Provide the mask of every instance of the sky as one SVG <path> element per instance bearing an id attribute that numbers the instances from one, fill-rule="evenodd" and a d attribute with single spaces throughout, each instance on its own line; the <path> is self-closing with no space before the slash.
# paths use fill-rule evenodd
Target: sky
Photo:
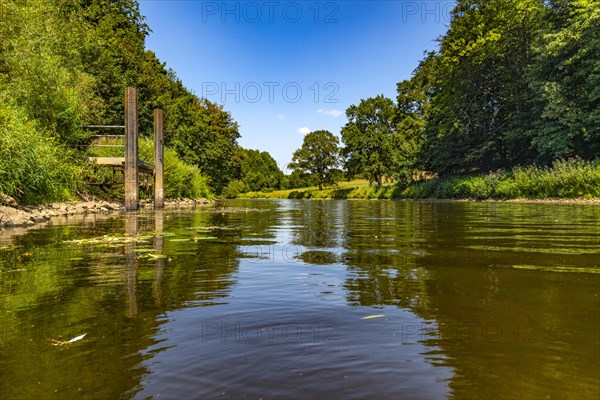
<path id="1" fill-rule="evenodd" d="M 243 147 L 269 152 L 285 173 L 294 151 L 301 146 L 305 133 L 325 129 L 338 136 L 346 122 L 345 109 L 363 99 L 381 94 L 396 100 L 396 83 L 409 78 L 426 51 L 438 49 L 436 39 L 448 29 L 452 1 L 260 1 L 140 0 L 140 9 L 152 31 L 146 41 L 146 47 L 151 50 L 177 74 L 187 88 L 198 96 L 223 105 L 238 123 Z"/>

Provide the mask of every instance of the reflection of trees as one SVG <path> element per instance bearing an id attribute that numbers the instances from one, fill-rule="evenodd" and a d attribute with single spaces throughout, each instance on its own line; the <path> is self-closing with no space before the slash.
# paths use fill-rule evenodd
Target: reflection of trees
<path id="1" fill-rule="evenodd" d="M 341 229 L 344 233 L 344 247 L 343 260 L 348 266 L 351 274 L 344 285 L 348 291 L 348 300 L 351 304 L 368 305 L 395 305 L 423 309 L 427 309 L 427 297 L 425 293 L 428 271 L 415 263 L 421 251 L 422 238 L 417 230 L 422 218 L 428 213 L 416 203 L 399 203 L 403 207 L 398 207 L 398 203 L 391 202 L 348 202 L 349 211 Z"/>
<path id="2" fill-rule="evenodd" d="M 170 239 L 190 238 L 195 234 L 188 228 L 191 221 L 199 225 L 212 226 L 229 223 L 228 216 L 212 213 L 164 213 L 164 220 L 155 215 L 142 212 L 126 218 L 107 220 L 99 224 L 59 227 L 36 231 L 35 235 L 18 237 L 17 243 L 24 246 L 2 251 L 0 295 L 0 398 L 45 398 L 54 391 L 67 398 L 82 395 L 86 397 L 114 398 L 137 387 L 145 370 L 141 363 L 145 357 L 140 353 L 157 342 L 154 338 L 162 323 L 160 317 L 170 310 L 181 308 L 184 304 L 209 305 L 226 297 L 238 266 L 238 247 L 235 241 L 236 231 L 227 231 L 217 240 L 209 242 L 175 241 Z M 147 238 L 134 244 L 81 246 L 65 244 L 64 240 L 100 236 L 108 233 L 127 234 Z M 70 346 L 53 347 L 47 338 L 67 340 L 87 332 L 85 339 Z M 169 258 L 144 257 L 149 254 L 162 254 Z M 160 231 L 163 223 L 164 235 L 153 235 L 153 230 Z M 240 225 L 250 218 L 250 214 L 240 218 Z M 173 231 L 177 236 L 166 236 Z"/>
<path id="3" fill-rule="evenodd" d="M 303 208 L 292 213 L 292 218 L 291 225 L 295 226 L 291 240 L 291 244 L 303 246 L 308 249 L 315 249 L 335 251 L 340 244 L 341 234 L 339 227 L 342 218 L 344 214 L 346 203 L 338 201 L 311 201 L 307 202 L 302 202 Z"/>
<path id="4" fill-rule="evenodd" d="M 435 320 L 437 326 L 428 336 L 425 326 L 420 337 L 426 344 L 442 350 L 442 363 L 454 369 L 454 376 L 450 384 L 455 398 L 594 398 L 598 397 L 597 377 L 600 373 L 600 353 L 598 312 L 599 306 L 597 274 L 575 274 L 516 269 L 514 265 L 590 267 L 595 256 L 590 248 L 598 239 L 597 226 L 588 223 L 598 210 L 585 212 L 578 208 L 576 221 L 569 207 L 545 207 L 503 204 L 439 203 L 348 203 L 350 212 L 341 229 L 346 232 L 344 260 L 352 273 L 345 283 L 348 302 L 360 305 L 396 305 L 409 308 L 422 318 Z"/>
<path id="5" fill-rule="evenodd" d="M 440 346 L 447 358 L 447 364 L 455 368 L 455 378 L 451 384 L 455 398 L 596 398 L 600 394 L 596 379 L 600 374 L 600 350 L 597 312 L 600 308 L 597 279 L 593 274 L 570 274 L 511 268 L 523 264 L 541 267 L 567 265 L 575 267 L 588 267 L 594 258 L 589 253 L 590 245 L 598 240 L 593 226 L 579 223 L 588 220 L 598 211 L 589 210 L 587 215 L 573 216 L 586 208 L 537 205 L 485 204 L 438 204 L 434 209 L 429 253 L 417 261 L 431 272 L 427 283 L 431 314 L 438 324 L 440 333 L 428 342 Z"/>

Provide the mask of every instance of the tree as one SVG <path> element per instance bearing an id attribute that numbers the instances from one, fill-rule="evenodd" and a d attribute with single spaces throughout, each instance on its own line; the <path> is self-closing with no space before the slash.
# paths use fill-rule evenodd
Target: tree
<path id="1" fill-rule="evenodd" d="M 600 155 L 600 2 L 590 0 L 575 0 L 570 2 L 553 0 L 550 4 L 549 13 L 552 23 L 548 33 L 542 36 L 538 45 L 534 49 L 534 60 L 530 69 L 531 85 L 536 94 L 533 110 L 538 117 L 528 134 L 537 153 L 537 162 L 548 165 L 557 158 L 578 156 L 590 160 Z"/>
<path id="2" fill-rule="evenodd" d="M 294 170 L 309 174 L 313 176 L 321 191 L 323 184 L 330 183 L 335 183 L 334 178 L 333 171 L 339 164 L 339 140 L 331 132 L 324 130 L 318 130 L 305 135 L 302 146 L 294 152 L 292 160 L 288 167 Z"/>
<path id="3" fill-rule="evenodd" d="M 276 162 L 268 152 L 261 152 L 258 150 L 239 148 L 240 155 L 239 155 L 241 167 L 241 180 L 248 191 L 262 191 L 280 189 L 284 176 L 283 172 L 279 168 Z"/>
<path id="4" fill-rule="evenodd" d="M 528 83 L 526 72 L 532 58 L 532 46 L 542 28 L 545 11 L 543 0 L 459 0 L 452 12 L 452 22 L 447 34 L 441 39 L 437 72 L 438 93 L 432 98 L 432 106 L 427 126 L 426 159 L 429 168 L 440 173 L 480 170 L 484 171 L 529 163 L 533 156 L 526 133 L 535 116 L 531 112 L 531 99 L 533 95 Z"/>
<path id="5" fill-rule="evenodd" d="M 419 169 L 423 169 L 421 158 L 421 151 L 425 137 L 426 128 L 431 106 L 431 100 L 437 93 L 436 72 L 439 62 L 439 56 L 434 52 L 429 52 L 425 59 L 420 62 L 411 79 L 397 83 L 397 120 L 395 142 L 394 176 L 402 183 L 407 184 Z"/>
<path id="6" fill-rule="evenodd" d="M 352 105 L 345 111 L 349 121 L 342 129 L 342 139 L 345 145 L 342 152 L 346 158 L 346 168 L 350 176 L 361 175 L 381 186 L 384 177 L 392 175 L 395 155 L 394 143 L 396 130 L 396 107 L 392 100 L 383 96 L 383 95 L 361 101 L 358 106 Z"/>
<path id="7" fill-rule="evenodd" d="M 180 93 L 166 108 L 165 134 L 165 142 L 173 147 L 187 163 L 198 166 L 202 173 L 208 177 L 210 187 L 215 193 L 220 194 L 229 181 L 240 178 L 240 162 L 237 151 L 239 147 L 237 140 L 240 136 L 238 130 L 238 125 L 228 112 L 224 111 L 222 106 L 213 103 L 205 99 L 200 99 L 190 93 L 181 86 Z"/>

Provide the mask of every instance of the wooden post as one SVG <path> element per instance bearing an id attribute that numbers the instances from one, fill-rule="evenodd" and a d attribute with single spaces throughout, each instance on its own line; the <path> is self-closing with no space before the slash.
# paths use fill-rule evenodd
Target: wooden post
<path id="1" fill-rule="evenodd" d="M 125 164 L 124 168 L 125 198 L 125 210 L 136 210 L 138 207 L 139 192 L 138 179 L 138 108 L 137 93 L 135 88 L 127 87 L 125 94 Z"/>
<path id="2" fill-rule="evenodd" d="M 164 207 L 164 191 L 163 187 L 164 179 L 164 111 L 161 109 L 155 109 L 154 112 L 154 159 L 154 191 L 155 189 L 154 203 L 155 209 L 160 209 Z"/>

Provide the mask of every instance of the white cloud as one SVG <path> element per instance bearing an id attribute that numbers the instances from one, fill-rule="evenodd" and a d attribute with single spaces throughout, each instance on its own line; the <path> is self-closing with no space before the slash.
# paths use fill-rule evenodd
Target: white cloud
<path id="1" fill-rule="evenodd" d="M 305 135 L 311 132 L 311 130 L 307 127 L 302 127 L 297 130 L 298 133 Z"/>
<path id="2" fill-rule="evenodd" d="M 278 119 L 283 120 L 286 118 L 285 115 L 281 114 L 279 114 L 275 117 Z"/>
<path id="3" fill-rule="evenodd" d="M 318 109 L 317 112 L 320 113 L 331 116 L 336 117 L 343 115 L 343 111 L 335 109 L 328 110 L 324 109 Z"/>

